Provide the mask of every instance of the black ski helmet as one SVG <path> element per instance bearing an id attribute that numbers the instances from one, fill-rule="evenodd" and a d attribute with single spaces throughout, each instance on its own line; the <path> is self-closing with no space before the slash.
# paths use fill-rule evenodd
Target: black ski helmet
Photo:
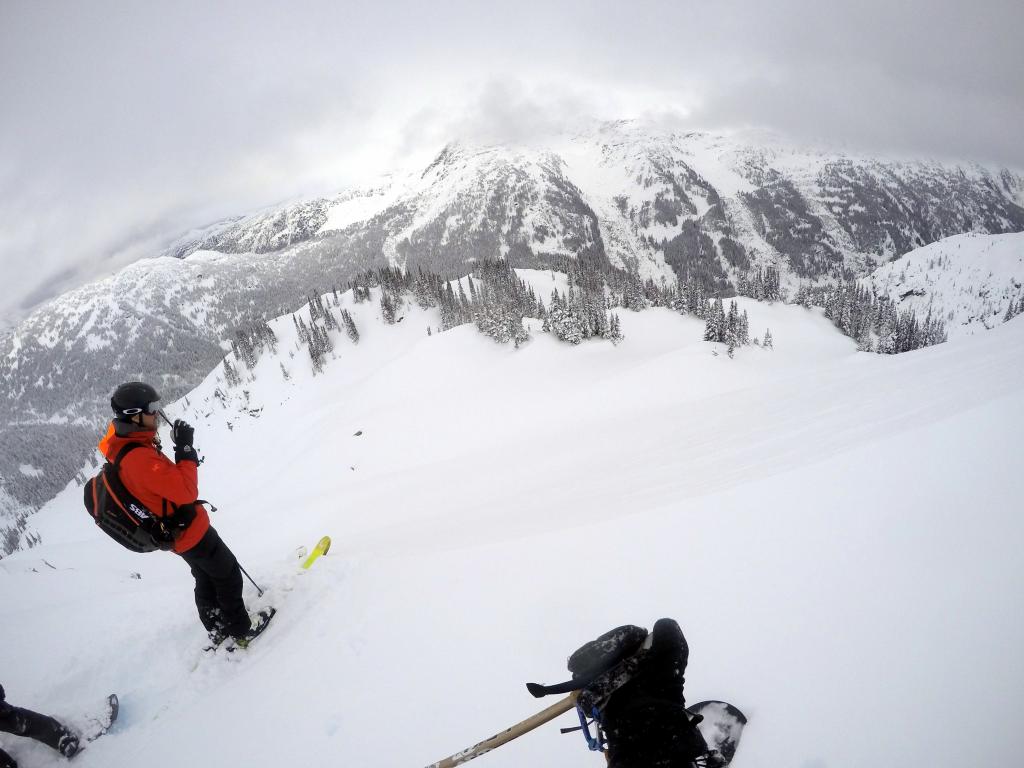
<path id="1" fill-rule="evenodd" d="M 119 420 L 129 420 L 133 416 L 140 413 L 154 414 L 160 409 L 160 395 L 153 387 L 142 382 L 126 382 L 116 389 L 111 399 L 111 407 Z"/>

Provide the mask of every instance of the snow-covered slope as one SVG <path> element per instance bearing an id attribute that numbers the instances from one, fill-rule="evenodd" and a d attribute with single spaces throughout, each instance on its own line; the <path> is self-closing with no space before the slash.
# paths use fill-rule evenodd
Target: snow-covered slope
<path id="1" fill-rule="evenodd" d="M 1024 296 L 1024 233 L 985 235 L 969 233 L 944 239 L 915 250 L 879 268 L 869 276 L 868 283 L 880 294 L 890 296 L 902 308 L 912 308 L 922 317 L 929 311 L 943 319 L 950 337 L 983 331 L 1002 323 L 1011 304 L 1016 308 Z"/>
<path id="2" fill-rule="evenodd" d="M 385 176 L 370 185 L 231 218 L 181 236 L 158 258 L 134 264 L 117 275 L 62 295 L 1 335 L 0 339 L 0 553 L 24 543 L 24 517 L 64 485 L 90 447 L 78 423 L 98 416 L 113 388 L 127 377 L 160 374 L 164 391 L 172 397 L 193 388 L 221 356 L 221 344 L 243 326 L 299 307 L 309 295 L 343 285 L 358 272 L 387 263 L 465 275 L 479 259 L 505 257 L 518 267 L 558 267 L 564 258 L 585 258 L 627 269 L 654 281 L 698 280 L 713 292 L 729 296 L 741 277 L 760 267 L 778 267 L 784 284 L 868 275 L 873 268 L 914 248 L 962 232 L 998 233 L 1024 230 L 1024 178 L 1008 169 L 830 153 L 737 135 L 674 132 L 640 122 L 607 123 L 543 146 L 446 146 L 426 168 Z M 21 473 L 23 463 L 41 470 L 39 476 Z"/>
<path id="3" fill-rule="evenodd" d="M 1024 421 L 1024 321 L 1018 318 L 986 334 L 894 357 L 859 354 L 817 311 L 741 300 L 755 332 L 771 327 L 776 349 L 742 347 L 733 361 L 701 341 L 701 323 L 664 310 L 621 314 L 626 342 L 565 348 L 543 333 L 519 350 L 495 344 L 469 327 L 427 337 L 438 318 L 413 306 L 393 327 L 376 322 L 377 305 L 345 298 L 363 337 L 357 347 L 337 337 L 336 358 L 315 378 L 294 346 L 292 318 L 275 321 L 280 351 L 259 361 L 256 380 L 221 400 L 217 371 L 171 411 L 196 420 L 202 495 L 219 505 L 213 522 L 280 612 L 269 632 L 243 656 L 199 660 L 202 632 L 193 610 L 189 570 L 171 554 L 131 555 L 108 540 L 89 522 L 73 485 L 35 517 L 45 543 L 0 561 L 0 645 L 4 650 L 3 685 L 14 702 L 62 715 L 79 712 L 111 689 L 122 694 L 122 721 L 75 761 L 80 767 L 242 765 L 252 768 L 304 765 L 417 766 L 438 759 L 542 708 L 522 683 L 563 679 L 565 658 L 578 644 L 617 624 L 677 617 L 691 644 L 688 697 L 730 699 L 751 717 L 735 766 L 1012 765 L 1019 753 L 1024 621 L 1015 609 L 1024 588 L 1019 437 Z M 555 723 L 479 759 L 478 766 L 599 766 L 577 735 L 559 736 Z M 313 570 L 300 575 L 294 549 L 330 533 L 335 547 Z M 0 734 L 0 741 L 25 765 L 57 765 L 44 748 Z M 262 604 L 247 586 L 250 608 Z"/>

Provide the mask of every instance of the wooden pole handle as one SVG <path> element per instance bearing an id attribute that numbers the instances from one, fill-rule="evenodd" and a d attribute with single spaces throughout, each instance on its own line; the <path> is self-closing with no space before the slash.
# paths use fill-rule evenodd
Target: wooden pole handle
<path id="1" fill-rule="evenodd" d="M 501 732 L 470 747 L 427 766 L 427 768 L 453 768 L 482 755 L 546 723 L 575 707 L 579 692 L 577 691 L 540 712 L 516 724 Z"/>

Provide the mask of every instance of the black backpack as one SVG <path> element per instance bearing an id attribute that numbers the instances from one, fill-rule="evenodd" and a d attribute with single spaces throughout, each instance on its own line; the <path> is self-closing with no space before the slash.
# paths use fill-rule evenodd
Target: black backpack
<path id="1" fill-rule="evenodd" d="M 121 448 L 113 462 L 106 462 L 97 475 L 90 479 L 84 487 L 84 504 L 98 526 L 114 540 L 131 551 L 139 553 L 173 549 L 174 535 L 168 524 L 170 520 L 156 515 L 126 489 L 119 476 L 119 465 L 126 455 L 135 448 L 146 447 L 139 443 L 130 443 Z"/>
<path id="2" fill-rule="evenodd" d="M 581 730 L 591 751 L 604 751 L 607 740 L 604 733 L 604 721 L 605 709 L 614 693 L 627 684 L 644 664 L 650 652 L 649 634 L 646 629 L 633 625 L 625 625 L 616 628 L 581 646 L 569 657 L 568 667 L 573 679 L 550 687 L 528 682 L 527 688 L 534 697 L 576 691 L 576 708 L 580 723 L 578 727 L 561 729 L 562 734 Z M 696 758 L 707 753 L 707 745 L 696 726 L 703 718 L 697 715 L 690 719 L 689 742 L 695 764 L 702 764 Z M 591 733 L 591 726 L 596 729 Z"/>
<path id="3" fill-rule="evenodd" d="M 579 647 L 569 658 L 567 666 L 573 678 L 563 683 L 548 686 L 532 683 L 527 684 L 528 691 L 535 697 L 577 691 L 576 707 L 581 723 L 579 727 L 561 729 L 563 733 L 582 730 L 590 749 L 594 751 L 603 751 L 604 741 L 600 726 L 602 712 L 612 694 L 633 677 L 647 653 L 645 642 L 648 636 L 647 629 L 633 625 L 622 625 Z M 597 735 L 591 735 L 588 725 L 597 725 Z"/>
<path id="4" fill-rule="evenodd" d="M 607 632 L 577 649 L 568 659 L 568 668 L 572 675 L 570 681 L 548 686 L 528 682 L 527 687 L 531 694 L 536 697 L 573 691 L 605 690 L 612 683 L 618 681 L 617 689 L 629 678 L 621 673 L 633 672 L 643 656 L 643 646 L 648 634 L 646 629 L 633 625 L 625 625 Z"/>
<path id="5" fill-rule="evenodd" d="M 567 666 L 572 675 L 573 681 L 579 683 L 580 688 L 589 687 L 601 675 L 611 670 L 621 662 L 639 652 L 649 632 L 644 628 L 633 625 L 623 625 L 603 634 L 596 639 L 585 644 L 576 650 L 568 659 Z"/>

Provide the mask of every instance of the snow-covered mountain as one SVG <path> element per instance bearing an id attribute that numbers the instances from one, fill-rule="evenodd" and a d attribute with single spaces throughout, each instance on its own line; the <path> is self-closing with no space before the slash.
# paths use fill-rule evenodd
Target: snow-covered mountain
<path id="1" fill-rule="evenodd" d="M 939 241 L 917 249 L 879 268 L 869 276 L 868 283 L 881 295 L 888 295 L 902 308 L 911 307 L 921 316 L 931 313 L 944 319 L 949 337 L 988 330 L 1014 316 L 1024 297 L 1024 233 L 985 235 L 970 233 Z"/>
<path id="2" fill-rule="evenodd" d="M 962 165 L 841 155 L 706 133 L 673 133 L 629 122 L 606 124 L 542 147 L 447 146 L 425 170 L 386 177 L 371 186 L 233 218 L 181 236 L 163 257 L 139 262 L 114 276 L 62 295 L 0 337 L 0 553 L 21 543 L 26 514 L 61 489 L 92 449 L 94 424 L 105 415 L 107 398 L 118 382 L 137 376 L 154 380 L 170 398 L 187 392 L 221 359 L 226 341 L 240 327 L 297 308 L 312 294 L 343 286 L 357 272 L 382 263 L 465 274 L 477 259 L 503 256 L 519 267 L 552 267 L 565 258 L 592 258 L 657 281 L 696 280 L 728 296 L 739 277 L 758 267 L 778 267 L 785 283 L 867 275 L 878 266 L 914 248 L 962 232 L 998 233 L 1024 231 L 1024 178 L 1010 171 Z"/>
<path id="3" fill-rule="evenodd" d="M 1019 439 L 1024 423 L 1024 318 L 985 333 L 894 357 L 862 354 L 815 309 L 738 299 L 755 329 L 772 328 L 775 348 L 742 347 L 731 360 L 702 340 L 703 323 L 663 308 L 621 313 L 626 341 L 569 347 L 540 332 L 517 351 L 465 327 L 427 336 L 440 321 L 437 310 L 405 306 L 400 324 L 383 324 L 377 301 L 340 296 L 361 331 L 358 346 L 334 330 L 335 358 L 314 377 L 289 316 L 270 322 L 279 340 L 232 389 L 218 367 L 169 412 L 195 421 L 202 495 L 219 506 L 212 522 L 267 593 L 263 601 L 246 585 L 251 610 L 268 601 L 280 609 L 269 631 L 244 654 L 203 659 L 188 567 L 172 554 L 129 554 L 100 533 L 86 515 L 74 482 L 32 519 L 43 544 L 0 561 L 2 680 L 11 702 L 63 717 L 80 715 L 112 690 L 121 694 L 122 716 L 115 729 L 74 760 L 80 768 L 230 765 L 264 768 L 286 765 L 423 766 L 541 710 L 522 683 L 564 679 L 566 656 L 581 643 L 624 621 L 649 626 L 661 615 L 679 619 L 690 644 L 687 701 L 722 697 L 750 715 L 735 768 L 1012 765 L 1019 753 L 1024 621 L 1015 606 L 1024 587 Z M 576 719 L 569 715 L 475 761 L 474 768 L 601 766 L 577 734 L 558 734 Z M 41 745 L 1 733 L 2 744 L 23 765 L 56 765 L 60 760 Z M 327 533 L 335 540 L 330 554 L 301 575 L 295 550 Z M 544 296 L 552 284 L 546 271 L 524 274 Z"/>
<path id="4" fill-rule="evenodd" d="M 543 147 L 447 146 L 425 170 L 392 177 L 371 188 L 300 203 L 217 225 L 201 235 L 176 241 L 171 254 L 179 256 L 197 248 L 237 253 L 274 251 L 302 241 L 330 242 L 341 254 L 373 242 L 395 266 L 463 269 L 480 256 L 510 255 L 527 263 L 588 252 L 651 277 L 680 277 L 693 273 L 724 286 L 752 266 L 774 266 L 791 275 L 813 279 L 864 274 L 894 257 L 939 239 L 964 232 L 1002 233 L 1024 230 L 1024 177 L 1008 170 L 923 161 L 906 161 L 796 149 L 777 142 L 755 144 L 728 135 L 662 132 L 640 123 L 610 123 Z"/>

